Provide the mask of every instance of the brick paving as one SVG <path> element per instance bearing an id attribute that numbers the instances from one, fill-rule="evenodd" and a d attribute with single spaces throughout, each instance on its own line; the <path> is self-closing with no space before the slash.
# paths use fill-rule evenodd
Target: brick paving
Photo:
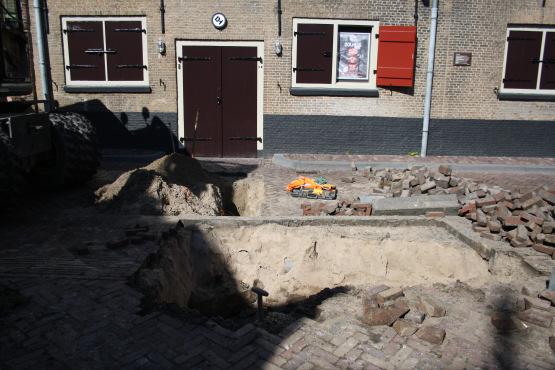
<path id="1" fill-rule="evenodd" d="M 141 294 L 128 285 L 128 279 L 148 254 L 156 249 L 155 241 L 114 251 L 105 248 L 105 242 L 122 234 L 123 227 L 136 223 L 148 224 L 155 233 L 175 225 L 176 217 L 115 217 L 98 214 L 91 206 L 90 189 L 115 177 L 118 172 L 106 168 L 89 188 L 53 195 L 38 194 L 21 203 L 18 210 L 3 216 L 0 226 L 0 283 L 19 290 L 28 301 L 0 317 L 0 369 L 94 369 L 98 368 L 141 369 L 200 368 L 319 369 L 333 368 L 356 369 L 514 368 L 555 369 L 555 359 L 545 339 L 554 333 L 554 328 L 547 329 L 532 325 L 523 332 L 504 334 L 497 333 L 490 324 L 489 316 L 496 307 L 503 307 L 508 295 L 491 285 L 482 292 L 463 286 L 414 287 L 404 290 L 409 298 L 424 293 L 433 295 L 447 307 L 447 317 L 430 319 L 429 323 L 440 325 L 448 332 L 443 345 L 431 345 L 415 337 L 402 338 L 390 327 L 368 327 L 360 321 L 361 293 L 356 291 L 337 294 L 321 303 L 319 316 L 298 318 L 278 333 L 270 333 L 251 322 L 233 331 L 218 325 L 215 319 L 163 310 L 145 313 L 141 311 Z M 294 171 L 275 167 L 268 161 L 247 162 L 250 174 L 264 181 L 266 195 L 261 209 L 263 215 L 299 215 L 301 200 L 292 198 L 283 191 L 284 184 L 298 175 Z M 355 174 L 355 182 L 344 186 L 342 196 L 352 196 L 363 190 L 365 182 Z M 325 173 L 326 177 L 339 184 L 346 173 Z M 74 247 L 88 240 L 89 254 L 79 254 Z M 235 164 L 222 169 L 231 171 L 244 168 Z"/>

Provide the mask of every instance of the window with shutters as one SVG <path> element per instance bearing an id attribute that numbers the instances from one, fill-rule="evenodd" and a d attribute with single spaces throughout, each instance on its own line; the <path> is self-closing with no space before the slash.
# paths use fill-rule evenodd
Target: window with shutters
<path id="1" fill-rule="evenodd" d="M 66 82 L 65 91 L 70 92 L 150 92 L 148 73 L 147 40 L 146 17 L 62 17 L 62 31 L 64 50 L 64 66 Z"/>
<path id="2" fill-rule="evenodd" d="M 294 18 L 293 23 L 292 80 L 291 94 L 296 95 L 366 96 L 377 96 L 376 77 L 379 21 L 319 19 Z"/>
<path id="3" fill-rule="evenodd" d="M 504 67 L 502 84 L 499 93 L 499 98 L 513 98 L 518 99 L 550 97 L 555 97 L 555 27 L 547 26 L 522 26 L 508 27 L 505 55 Z"/>

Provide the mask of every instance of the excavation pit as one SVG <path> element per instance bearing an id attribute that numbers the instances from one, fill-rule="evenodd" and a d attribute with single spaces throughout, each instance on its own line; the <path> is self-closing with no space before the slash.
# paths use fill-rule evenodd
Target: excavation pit
<path id="1" fill-rule="evenodd" d="M 346 218 L 340 221 L 336 218 L 260 219 L 238 217 L 183 220 L 162 238 L 158 252 L 150 256 L 133 277 L 134 282 L 145 294 L 146 301 L 156 305 L 171 303 L 183 307 L 194 308 L 209 316 L 228 316 L 238 314 L 255 304 L 256 296 L 250 289 L 255 285 L 269 292 L 264 305 L 279 308 L 301 301 L 324 290 L 345 287 L 362 288 L 377 284 L 387 284 L 391 286 L 430 286 L 435 283 L 449 284 L 459 281 L 478 288 L 492 280 L 488 261 L 439 223 L 419 218 L 410 218 L 411 222 L 400 219 L 394 220 Z"/>

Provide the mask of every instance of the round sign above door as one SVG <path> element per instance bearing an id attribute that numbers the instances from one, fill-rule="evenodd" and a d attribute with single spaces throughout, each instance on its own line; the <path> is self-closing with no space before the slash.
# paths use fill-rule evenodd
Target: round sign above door
<path id="1" fill-rule="evenodd" d="M 224 14 L 220 13 L 215 13 L 212 18 L 212 22 L 214 26 L 216 29 L 220 30 L 224 29 L 227 25 L 227 19 Z"/>

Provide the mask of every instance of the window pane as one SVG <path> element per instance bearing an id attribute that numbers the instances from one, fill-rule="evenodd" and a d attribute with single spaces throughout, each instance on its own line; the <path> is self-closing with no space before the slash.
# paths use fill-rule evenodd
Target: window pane
<path id="1" fill-rule="evenodd" d="M 340 28 L 339 31 L 337 80 L 353 80 L 368 81 L 369 77 L 370 38 L 370 32 L 360 32 L 364 30 Z"/>

